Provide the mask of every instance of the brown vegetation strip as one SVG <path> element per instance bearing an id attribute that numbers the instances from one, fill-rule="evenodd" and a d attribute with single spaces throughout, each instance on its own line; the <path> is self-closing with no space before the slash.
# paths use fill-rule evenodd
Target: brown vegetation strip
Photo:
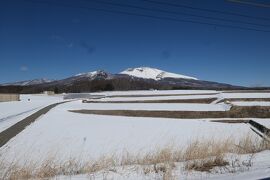
<path id="1" fill-rule="evenodd" d="M 70 112 L 80 113 L 87 114 L 108 115 L 122 116 L 141 117 L 156 117 L 171 118 L 190 119 L 211 118 L 270 118 L 270 107 L 264 106 L 265 107 L 259 106 L 253 106 L 251 107 L 232 107 L 230 111 L 156 111 L 134 110 L 70 110 Z"/>
<path id="2" fill-rule="evenodd" d="M 67 102 L 62 102 L 60 103 L 56 103 L 48 106 L 44 108 L 29 116 L 22 120 L 5 130 L 1 132 L 0 133 L 0 147 L 1 147 L 5 144 L 12 138 L 14 137 L 22 131 L 29 125 L 42 115 L 47 113 L 50 110 L 58 105 Z"/>
<path id="3" fill-rule="evenodd" d="M 236 119 L 231 120 L 229 119 L 226 119 L 222 120 L 211 120 L 211 122 L 226 123 L 230 123 L 234 124 L 241 123 L 247 123 L 251 120 Z"/>
<path id="4" fill-rule="evenodd" d="M 199 103 L 208 104 L 216 100 L 218 98 L 206 98 L 204 99 L 179 99 L 163 100 L 144 100 L 128 101 L 84 101 L 84 103 Z"/>
<path id="5" fill-rule="evenodd" d="M 152 97 L 167 96 L 186 96 L 201 95 L 216 95 L 219 93 L 201 93 L 199 94 L 152 94 L 146 95 L 148 94 L 143 94 L 139 95 L 141 94 L 135 95 L 118 95 L 106 96 L 109 97 Z"/>

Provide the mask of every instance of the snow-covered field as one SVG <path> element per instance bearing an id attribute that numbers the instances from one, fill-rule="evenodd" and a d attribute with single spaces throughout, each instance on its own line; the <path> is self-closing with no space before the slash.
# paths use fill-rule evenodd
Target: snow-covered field
<path id="1" fill-rule="evenodd" d="M 6 144 L 0 148 L 0 153 L 4 154 L 6 159 L 12 161 L 19 158 L 21 162 L 33 160 L 37 160 L 41 161 L 49 155 L 54 154 L 60 159 L 71 157 L 86 157 L 95 159 L 107 154 L 120 154 L 124 152 L 137 153 L 151 152 L 159 147 L 165 147 L 172 144 L 178 147 L 185 147 L 194 140 L 212 139 L 217 140 L 231 138 L 237 140 L 250 133 L 253 137 L 258 136 L 250 130 L 250 125 L 241 123 L 234 124 L 211 122 L 211 119 L 176 119 L 114 116 L 83 114 L 69 112 L 69 110 L 91 109 L 98 110 L 125 110 L 180 111 L 225 111 L 230 109 L 230 106 L 223 103 L 215 104 L 157 103 L 83 103 L 79 100 L 59 105 L 51 110 L 29 126 Z M 16 102 L 0 103 L 0 117 L 3 121 L 0 120 L 0 130 L 6 128 L 32 113 L 45 106 L 53 103 L 63 101 L 61 96 L 52 97 L 40 95 L 23 95 L 21 102 Z M 265 177 L 265 174 L 269 173 L 270 159 L 264 157 L 270 157 L 270 151 L 265 151 L 256 156 L 253 169 L 246 171 L 228 175 L 203 173 L 199 172 L 184 175 L 181 171 L 181 177 L 191 179 L 218 178 L 222 179 L 241 178 L 246 178 L 253 179 Z M 188 97 L 194 99 L 203 97 L 228 98 L 270 98 L 270 93 L 222 93 L 215 95 L 197 95 L 208 93 L 220 93 L 216 91 L 142 91 L 120 92 L 111 92 L 95 93 L 109 96 L 116 95 L 138 95 L 195 94 Z M 162 99 L 186 98 L 188 96 L 157 96 L 155 97 L 126 97 L 104 98 L 107 99 L 116 99 L 121 101 L 125 101 L 151 98 L 151 100 Z M 252 106 L 256 105 L 269 106 L 270 102 L 245 102 L 237 101 L 232 104 L 243 106 Z M 110 172 L 113 179 L 144 179 L 147 177 L 132 175 L 127 178 L 124 176 Z M 270 128 L 270 119 L 252 119 L 266 126 Z M 84 175 L 72 176 L 77 179 L 85 179 L 90 177 Z M 123 170 L 123 175 L 135 173 Z M 68 179 L 69 177 L 62 176 L 58 178 Z M 12 122 L 8 125 L 7 126 L 7 122 Z"/>
<path id="2" fill-rule="evenodd" d="M 61 155 L 65 154 L 74 156 L 81 155 L 81 151 L 84 150 L 93 157 L 98 157 L 103 154 L 114 153 L 120 153 L 124 150 L 135 153 L 142 151 L 149 151 L 158 146 L 164 146 L 170 143 L 176 143 L 176 145 L 183 146 L 194 139 L 207 138 L 226 138 L 232 136 L 236 139 L 242 135 L 247 134 L 250 130 L 249 126 L 245 124 L 226 124 L 214 122 L 209 122 L 209 120 L 187 120 L 156 118 L 123 117 L 111 116 L 87 115 L 67 112 L 70 108 L 68 103 L 57 107 L 29 127 L 8 143 L 9 151 L 12 157 L 19 154 L 30 153 L 32 157 L 37 152 L 36 158 L 43 157 L 52 150 L 60 151 Z M 258 120 L 259 122 L 266 120 Z M 270 127 L 270 120 L 268 124 Z"/>
<path id="3" fill-rule="evenodd" d="M 62 101 L 63 98 L 61 96 L 57 96 L 37 95 L 21 95 L 20 100 L 21 101 L 5 102 L 1 102 L 0 105 L 0 132 L 11 126 L 26 117 L 30 115 L 44 107 L 50 104 L 51 104 Z"/>
<path id="4" fill-rule="evenodd" d="M 160 96 L 142 97 L 108 97 L 100 99 L 99 101 L 137 101 L 154 100 L 175 100 L 196 99 L 203 99 L 212 98 L 216 98 L 216 95 L 191 95 L 187 96 L 183 95 L 184 96 Z"/>
<path id="5" fill-rule="evenodd" d="M 77 102 L 72 102 L 67 104 L 71 110 L 89 109 L 90 110 L 141 110 L 162 111 L 226 111 L 230 109 L 230 106 L 226 104 L 222 103 L 216 104 L 208 104 L 188 103 L 170 103 L 166 104 L 162 103 L 82 103 L 79 101 L 75 101 Z"/>

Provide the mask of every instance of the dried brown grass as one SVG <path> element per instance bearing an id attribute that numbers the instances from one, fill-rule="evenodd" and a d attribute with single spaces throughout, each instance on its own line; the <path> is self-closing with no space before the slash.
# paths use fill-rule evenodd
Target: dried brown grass
<path id="1" fill-rule="evenodd" d="M 246 135 L 237 142 L 230 138 L 223 140 L 198 140 L 192 141 L 186 148 L 180 148 L 172 145 L 164 147 L 152 152 L 141 154 L 132 154 L 128 152 L 123 152 L 121 156 L 111 155 L 107 155 L 95 160 L 87 160 L 75 158 L 71 158 L 65 161 L 61 161 L 54 156 L 48 156 L 48 158 L 41 162 L 27 161 L 23 164 L 16 161 L 10 162 L 4 160 L 4 154 L 0 154 L 0 179 L 7 180 L 46 178 L 56 177 L 57 176 L 62 175 L 93 174 L 102 171 L 115 171 L 116 167 L 133 166 L 138 166 L 142 167 L 145 174 L 154 173 L 162 174 L 163 179 L 173 179 L 172 171 L 175 167 L 175 163 L 180 162 L 184 164 L 184 170 L 188 171 L 192 170 L 199 171 L 211 171 L 213 168 L 230 166 L 232 170 L 237 162 L 235 161 L 230 161 L 226 158 L 226 154 L 230 153 L 241 154 L 253 154 L 270 148 L 270 144 L 262 140 L 256 139 L 250 135 Z M 252 159 L 249 159 L 247 166 L 251 166 Z M 237 163 L 241 166 L 245 163 Z"/>

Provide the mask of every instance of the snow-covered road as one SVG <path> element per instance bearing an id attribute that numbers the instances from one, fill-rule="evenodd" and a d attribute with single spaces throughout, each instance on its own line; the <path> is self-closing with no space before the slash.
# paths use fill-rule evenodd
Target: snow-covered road
<path id="1" fill-rule="evenodd" d="M 0 103 L 0 132 L 4 130 L 28 116 L 36 112 L 47 105 L 62 101 L 62 96 L 57 96 L 37 95 L 21 95 L 20 100 L 21 98 L 21 101 L 3 102 Z"/>

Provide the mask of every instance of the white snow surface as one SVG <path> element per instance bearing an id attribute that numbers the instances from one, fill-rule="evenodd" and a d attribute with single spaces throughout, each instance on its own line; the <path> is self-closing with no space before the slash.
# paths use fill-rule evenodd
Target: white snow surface
<path id="1" fill-rule="evenodd" d="M 213 122 L 209 122 L 209 120 L 176 119 L 156 118 L 134 117 L 109 116 L 97 115 L 83 114 L 68 112 L 74 106 L 73 102 L 69 102 L 58 106 L 32 124 L 1 148 L 5 153 L 6 157 L 13 159 L 16 157 L 41 158 L 53 152 L 60 152 L 59 157 L 81 156 L 86 152 L 88 157 L 96 158 L 105 154 L 121 154 L 121 152 L 126 151 L 133 153 L 140 153 L 147 152 L 154 150 L 158 147 L 164 147 L 169 144 L 172 143 L 178 146 L 186 146 L 191 140 L 200 139 L 219 139 L 231 137 L 235 138 L 236 140 L 251 131 L 248 124 L 229 124 Z M 258 122 L 264 121 L 265 125 L 270 126 L 270 121 L 257 119 Z"/>
<path id="2" fill-rule="evenodd" d="M 199 80 L 196 78 L 179 74 L 172 73 L 161 70 L 155 68 L 145 67 L 139 67 L 137 68 L 129 68 L 119 73 L 121 74 L 125 74 L 136 77 L 141 78 L 149 79 L 158 80 L 165 78 L 179 78 L 188 79 Z"/>
<path id="3" fill-rule="evenodd" d="M 81 73 L 74 75 L 76 76 L 81 76 L 92 77 L 98 74 L 98 71 L 91 71 L 93 72 Z"/>
<path id="4" fill-rule="evenodd" d="M 230 110 L 231 106 L 223 103 L 217 104 L 208 104 L 188 103 L 165 103 L 167 104 L 161 103 L 82 103 L 79 101 L 75 101 L 77 102 L 73 102 L 69 103 L 69 106 L 70 110 L 78 110 L 82 109 L 91 110 L 139 110 L 160 111 L 226 111 Z"/>
<path id="5" fill-rule="evenodd" d="M 141 96 L 139 95 L 145 96 L 149 95 L 154 96 L 156 95 L 156 97 L 121 97 L 121 100 L 125 101 L 125 98 L 131 100 L 149 100 L 156 99 L 154 100 L 171 99 L 169 98 L 176 99 L 194 99 L 213 98 L 217 98 L 217 101 L 213 102 L 214 103 L 215 103 L 223 99 L 247 98 L 259 98 L 261 99 L 266 98 L 270 98 L 270 93 L 260 92 L 262 93 L 229 93 L 217 91 L 209 90 L 151 90 L 153 91 L 147 90 L 143 90 L 141 91 L 117 91 L 93 93 L 90 94 L 95 95 L 103 95 L 109 97 L 111 97 L 109 101 L 113 100 L 118 101 L 117 97 L 112 97 L 115 96 L 122 96 L 120 95 L 129 96 L 134 96 L 132 95 Z M 174 95 L 176 96 L 168 97 L 170 96 L 164 97 L 158 97 L 158 95 Z M 201 94 L 210 94 L 208 95 L 199 95 Z M 176 97 L 178 96 L 177 95 L 183 95 L 181 96 Z M 105 100 L 107 99 L 102 99 Z"/>
<path id="6" fill-rule="evenodd" d="M 165 95 L 182 94 L 195 94 L 193 95 L 200 94 L 210 94 L 219 93 L 218 91 L 212 90 L 134 90 L 130 91 L 107 91 L 95 93 L 91 93 L 91 94 L 96 95 L 116 96 L 123 95 L 159 95 Z"/>
<path id="7" fill-rule="evenodd" d="M 186 95 L 188 96 L 182 95 L 184 96 L 157 96 L 139 97 L 107 97 L 99 99 L 94 100 L 97 101 L 112 101 L 110 102 L 117 101 L 135 101 L 152 100 L 173 100 L 196 99 L 201 99 L 216 98 L 216 95 Z"/>
<path id="8" fill-rule="evenodd" d="M 62 101 L 62 97 L 61 96 L 57 96 L 37 95 L 21 95 L 20 98 L 22 100 L 18 101 L 4 102 L 0 102 L 0 132 L 6 129 L 21 120 L 37 111 L 46 106 L 50 104 Z M 30 101 L 27 100 L 30 99 Z"/>

